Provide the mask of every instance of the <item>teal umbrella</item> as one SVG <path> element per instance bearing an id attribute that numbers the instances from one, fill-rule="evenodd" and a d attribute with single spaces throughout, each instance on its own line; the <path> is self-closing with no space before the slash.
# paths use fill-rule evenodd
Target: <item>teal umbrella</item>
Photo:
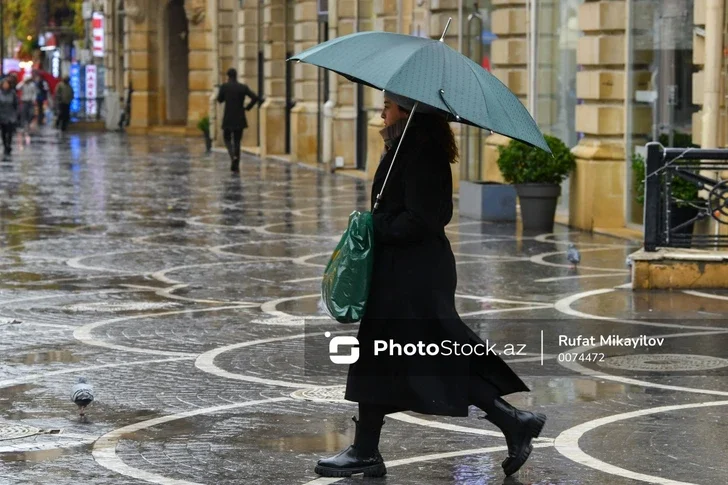
<path id="1" fill-rule="evenodd" d="M 382 90 L 388 93 L 409 98 L 417 102 L 414 111 L 438 111 L 450 120 L 483 128 L 546 150 L 551 152 L 538 126 L 520 100 L 498 79 L 479 65 L 451 48 L 442 41 L 394 33 L 369 31 L 351 34 L 333 39 L 306 50 L 289 59 L 314 65 L 333 71 L 352 81 Z"/>

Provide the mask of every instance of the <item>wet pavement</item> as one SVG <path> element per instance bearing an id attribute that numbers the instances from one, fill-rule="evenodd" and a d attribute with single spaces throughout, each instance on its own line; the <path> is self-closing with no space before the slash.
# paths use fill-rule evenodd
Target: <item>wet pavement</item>
<path id="1" fill-rule="evenodd" d="M 363 479 L 319 480 L 312 470 L 318 456 L 331 454 L 351 443 L 356 405 L 342 400 L 346 368 L 327 361 L 325 331 L 354 335 L 357 325 L 339 325 L 326 318 L 317 304 L 321 273 L 353 209 L 367 209 L 370 189 L 365 182 L 280 162 L 245 157 L 240 175 L 230 175 L 224 153 L 204 154 L 202 141 L 100 134 L 58 136 L 48 132 L 18 143 L 12 156 L 0 162 L 0 484 L 357 484 Z M 628 256 L 640 243 L 556 228 L 554 234 L 525 234 L 517 224 L 485 224 L 455 216 L 447 231 L 458 261 L 458 308 L 465 321 L 484 337 L 503 346 L 512 343 L 518 355 L 503 355 L 533 391 L 507 397 L 514 405 L 547 413 L 549 420 L 530 460 L 517 475 L 505 480 L 500 465 L 505 455 L 504 437 L 473 408 L 468 419 L 402 413 L 387 417 L 380 448 L 390 473 L 365 483 L 410 484 L 539 484 L 728 483 L 727 449 L 728 417 L 728 293 L 715 291 L 633 293 L 629 288 Z M 96 399 L 82 420 L 70 398 L 70 389 L 80 375 L 94 384 Z M 574 242 L 583 255 L 576 269 L 566 261 L 567 242 Z M 628 345 L 600 341 L 610 335 L 638 339 Z"/>

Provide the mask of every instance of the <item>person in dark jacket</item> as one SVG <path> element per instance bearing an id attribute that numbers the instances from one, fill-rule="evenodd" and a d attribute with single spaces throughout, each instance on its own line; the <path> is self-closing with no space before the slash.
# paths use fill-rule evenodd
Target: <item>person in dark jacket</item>
<path id="1" fill-rule="evenodd" d="M 38 127 L 43 126 L 45 122 L 45 104 L 48 99 L 49 92 L 50 90 L 47 82 L 42 78 L 40 74 L 36 72 L 34 75 L 34 79 L 36 83 L 37 89 L 37 96 L 36 101 L 38 112 Z"/>
<path id="2" fill-rule="evenodd" d="M 359 419 L 353 418 L 356 425 L 354 443 L 335 456 L 318 461 L 315 472 L 328 477 L 350 476 L 357 473 L 376 477 L 386 475 L 386 467 L 377 447 L 385 414 L 404 411 L 447 416 L 468 416 L 469 404 L 486 411 L 486 417 L 504 433 L 508 447 L 508 456 L 502 464 L 505 474 L 512 475 L 525 463 L 532 450 L 532 440 L 540 434 L 546 419 L 545 415 L 517 410 L 500 396 L 530 390 L 497 354 L 487 352 L 484 341 L 460 319 L 455 306 L 457 277 L 454 255 L 444 230 L 453 213 L 451 164 L 457 160 L 457 145 L 447 120 L 433 110 L 417 108 L 403 139 L 402 134 L 414 102 L 409 99 L 387 94 L 382 114 L 386 127 L 381 131 L 386 148 L 373 179 L 372 208 L 392 165 L 379 206 L 373 213 L 374 235 L 374 265 L 367 307 L 358 331 L 359 359 L 349 367 L 345 399 L 359 403 Z M 459 345 L 478 345 L 482 355 L 440 356 L 374 356 L 374 340 L 401 344 L 438 343 L 448 340 Z M 400 139 L 402 143 L 393 166 L 392 162 Z"/>
<path id="3" fill-rule="evenodd" d="M 11 154 L 12 148 L 12 139 L 18 119 L 18 113 L 19 101 L 16 91 L 12 88 L 10 80 L 6 77 L 2 81 L 0 85 L 0 131 L 2 134 L 2 138 L 4 149 L 4 153 L 7 155 Z"/>
<path id="4" fill-rule="evenodd" d="M 241 143 L 244 130 L 248 126 L 245 112 L 253 108 L 261 99 L 245 84 L 238 82 L 237 77 L 237 72 L 233 67 L 227 71 L 228 81 L 220 87 L 217 99 L 219 103 L 225 103 L 222 126 L 225 142 L 231 161 L 231 171 L 238 172 L 239 170 Z M 245 103 L 246 96 L 252 99 L 246 107 Z"/>
<path id="5" fill-rule="evenodd" d="M 58 114 L 56 122 L 56 128 L 60 128 L 63 133 L 67 130 L 70 119 L 70 106 L 74 97 L 74 92 L 70 84 L 70 77 L 66 75 L 56 88 L 55 99 L 55 105 L 57 106 Z"/>

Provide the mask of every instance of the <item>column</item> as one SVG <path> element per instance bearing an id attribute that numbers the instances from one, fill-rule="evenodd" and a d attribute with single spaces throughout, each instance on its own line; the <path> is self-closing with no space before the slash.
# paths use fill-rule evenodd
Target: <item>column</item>
<path id="1" fill-rule="evenodd" d="M 214 85 L 218 83 L 219 76 L 215 74 L 216 66 L 220 64 L 216 58 L 218 49 L 218 39 L 214 39 L 213 22 L 218 21 L 218 33 L 220 29 L 219 19 L 212 17 L 218 14 L 218 7 L 217 0 L 209 0 L 213 5 L 207 5 L 207 1 L 199 2 L 185 2 L 185 8 L 188 20 L 189 72 L 189 88 L 187 126 L 191 131 L 196 129 L 198 121 L 209 114 L 210 106 L 210 98 Z M 211 11 L 211 15 L 206 14 Z"/>
<path id="2" fill-rule="evenodd" d="M 698 71 L 693 73 L 693 77 L 692 100 L 694 104 L 702 106 L 703 102 L 703 98 L 705 51 L 705 40 L 703 36 L 693 33 L 693 63 Z M 725 74 L 723 72 L 721 86 L 721 109 L 718 130 L 718 144 L 722 147 L 728 145 L 728 124 L 726 121 L 725 102 L 726 82 Z M 693 13 L 695 26 L 705 29 L 706 17 L 706 0 L 695 0 Z M 693 114 L 692 121 L 692 140 L 694 144 L 700 145 L 702 134 L 702 121 L 703 111 L 701 110 Z"/>
<path id="3" fill-rule="evenodd" d="M 526 37 L 529 26 L 529 17 L 524 0 L 494 0 L 491 21 L 492 31 L 498 38 L 491 43 L 491 72 L 513 92 L 526 106 L 528 93 L 528 49 Z M 486 138 L 481 176 L 483 180 L 498 182 L 504 182 L 502 175 L 498 167 L 497 162 L 499 156 L 498 147 L 507 145 L 511 139 L 494 133 Z"/>
<path id="4" fill-rule="evenodd" d="M 234 13 L 235 8 L 234 4 L 238 5 L 238 0 L 218 0 L 219 5 L 218 18 L 219 16 L 218 31 L 219 53 L 220 64 L 219 62 L 219 71 L 216 75 L 216 83 L 223 79 L 227 70 L 234 66 L 234 60 L 235 56 L 234 49 L 234 28 L 236 23 Z"/>
<path id="5" fill-rule="evenodd" d="M 578 20 L 580 29 L 584 34 L 577 42 L 577 62 L 582 69 L 577 74 L 577 97 L 584 101 L 576 107 L 575 127 L 584 136 L 572 151 L 576 157 L 576 169 L 570 182 L 569 225 L 585 230 L 624 226 L 625 168 L 624 136 L 625 130 L 625 44 L 626 40 L 625 23 L 626 5 L 624 1 L 603 1 L 588 1 L 580 6 Z M 648 130 L 651 123 L 649 109 L 634 105 L 632 121 L 634 131 L 641 132 Z M 649 51 L 635 51 L 634 63 L 641 64 L 649 62 Z"/>
<path id="6" fill-rule="evenodd" d="M 263 15 L 264 70 L 264 87 L 266 99 L 261 108 L 260 127 L 260 134 L 261 138 L 260 151 L 261 158 L 273 154 L 282 154 L 285 150 L 285 23 L 285 0 L 264 0 Z"/>
<path id="7" fill-rule="evenodd" d="M 318 68 L 309 64 L 301 63 L 293 63 L 294 87 L 296 104 L 292 111 L 292 128 L 291 153 L 293 160 L 313 165 L 318 163 L 318 72 Z M 295 23 L 293 43 L 294 53 L 299 53 L 318 44 L 318 2 L 314 0 L 296 2 L 294 13 L 294 19 Z"/>
<path id="8" fill-rule="evenodd" d="M 367 146 L 367 157 L 366 170 L 369 178 L 372 178 L 376 170 L 383 151 L 383 141 L 379 132 L 384 126 L 383 121 L 380 116 L 381 108 L 383 105 L 383 94 L 381 91 L 372 89 L 365 89 L 365 99 L 366 105 L 372 107 L 372 112 L 368 123 Z M 373 29 L 380 31 L 397 32 L 397 2 L 389 0 L 373 0 L 372 5 L 372 11 Z"/>
<path id="9" fill-rule="evenodd" d="M 244 2 L 242 8 L 238 12 L 238 23 L 237 38 L 238 60 L 237 69 L 240 77 L 240 81 L 248 85 L 256 94 L 261 95 L 259 87 L 259 76 L 258 63 L 258 39 L 261 19 L 259 15 L 260 8 L 257 2 Z M 249 149 L 258 146 L 258 108 L 256 107 L 247 113 L 248 127 L 244 133 L 242 145 Z"/>
<path id="10" fill-rule="evenodd" d="M 352 82 L 339 77 L 336 87 L 337 91 L 337 104 L 334 108 L 333 115 L 333 159 L 342 158 L 344 163 L 344 168 L 356 168 L 356 110 L 355 106 L 356 100 L 356 85 Z M 356 26 L 356 0 L 339 0 L 337 5 L 338 13 L 338 36 L 341 37 L 355 32 Z"/>
<path id="11" fill-rule="evenodd" d="M 125 44 L 125 57 L 128 61 L 128 76 L 125 82 L 126 87 L 131 84 L 133 88 L 131 116 L 128 132 L 145 132 L 148 127 L 159 122 L 159 102 L 157 61 L 159 49 L 157 38 L 157 21 L 158 8 L 137 7 L 128 14 L 125 20 L 125 36 L 127 40 Z"/>
<path id="12" fill-rule="evenodd" d="M 104 64 L 106 76 L 105 77 L 105 84 L 107 92 L 119 94 L 121 90 L 116 82 L 118 69 L 121 69 L 118 65 L 118 58 L 116 50 L 117 40 L 121 33 L 117 32 L 116 26 L 117 26 L 116 1 L 105 0 L 103 5 L 104 19 Z"/>

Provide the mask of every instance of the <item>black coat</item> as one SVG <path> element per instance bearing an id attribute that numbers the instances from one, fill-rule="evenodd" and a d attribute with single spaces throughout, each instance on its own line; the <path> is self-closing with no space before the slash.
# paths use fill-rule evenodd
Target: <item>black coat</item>
<path id="1" fill-rule="evenodd" d="M 444 229 L 449 222 L 453 211 L 451 170 L 444 151 L 430 140 L 417 123 L 416 114 L 403 142 L 374 217 L 375 250 L 372 284 L 365 314 L 361 322 L 358 334 L 360 357 L 349 369 L 345 398 L 352 401 L 375 403 L 426 414 L 468 416 L 468 382 L 473 374 L 488 380 L 501 395 L 530 390 L 498 355 L 477 357 L 403 357 L 393 359 L 373 356 L 374 339 L 401 343 L 422 341 L 432 343 L 447 340 L 461 344 L 484 343 L 459 317 L 455 308 L 455 295 L 457 280 L 455 259 Z M 373 181 L 372 202 L 380 190 L 396 149 L 396 143 L 381 159 Z"/>
<path id="2" fill-rule="evenodd" d="M 245 84 L 240 83 L 236 81 L 228 81 L 220 87 L 217 99 L 219 103 L 225 103 L 222 128 L 228 130 L 244 129 L 248 127 L 245 111 L 251 110 L 261 99 Z M 250 102 L 246 107 L 245 102 L 246 97 L 252 98 Z"/>

